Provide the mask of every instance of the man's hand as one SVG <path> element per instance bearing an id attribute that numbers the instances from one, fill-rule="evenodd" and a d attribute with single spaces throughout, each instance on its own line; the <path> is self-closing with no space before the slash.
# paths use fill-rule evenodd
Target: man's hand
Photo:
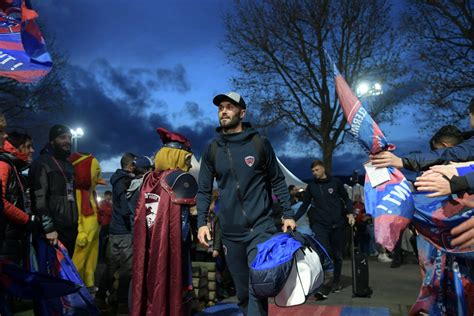
<path id="1" fill-rule="evenodd" d="M 426 173 L 421 176 L 417 178 L 414 184 L 417 188 L 418 191 L 427 192 L 434 192 L 427 195 L 427 197 L 435 197 L 447 195 L 451 194 L 451 190 L 450 183 L 447 177 L 439 173 Z"/>
<path id="2" fill-rule="evenodd" d="M 458 236 L 450 242 L 452 246 L 457 246 L 462 249 L 464 249 L 474 245 L 474 217 L 471 217 L 470 219 L 457 226 L 451 230 L 451 235 Z"/>
<path id="3" fill-rule="evenodd" d="M 282 228 L 283 232 L 287 232 L 289 226 L 292 230 L 295 230 L 296 226 L 297 226 L 295 221 L 292 219 L 282 219 Z"/>
<path id="4" fill-rule="evenodd" d="M 374 155 L 370 155 L 369 157 L 371 162 L 373 166 L 378 168 L 389 167 L 394 167 L 398 169 L 399 169 L 403 168 L 403 164 L 402 159 L 392 153 L 388 151 L 384 151 Z"/>
<path id="5" fill-rule="evenodd" d="M 455 165 L 435 165 L 437 166 L 433 166 L 425 173 L 427 174 L 434 173 L 438 173 L 445 176 L 449 179 L 450 179 L 454 176 L 458 176 L 459 175 Z"/>
<path id="6" fill-rule="evenodd" d="M 209 247 L 208 241 L 212 239 L 209 227 L 206 225 L 202 226 L 201 226 L 198 231 L 198 239 L 201 245 L 206 246 L 204 247 Z"/>
<path id="7" fill-rule="evenodd" d="M 45 236 L 47 240 L 51 245 L 55 246 L 57 244 L 58 240 L 58 235 L 57 231 L 55 231 L 45 234 Z"/>
<path id="8" fill-rule="evenodd" d="M 217 250 L 213 250 L 212 255 L 213 258 L 217 258 L 219 255 L 219 251 Z"/>
<path id="9" fill-rule="evenodd" d="M 353 214 L 347 214 L 348 222 L 350 226 L 353 226 L 355 223 L 355 219 Z"/>

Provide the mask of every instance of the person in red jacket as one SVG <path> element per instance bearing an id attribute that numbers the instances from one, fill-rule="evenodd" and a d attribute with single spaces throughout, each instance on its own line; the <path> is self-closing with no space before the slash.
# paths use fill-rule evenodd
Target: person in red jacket
<path id="1" fill-rule="evenodd" d="M 31 213 L 29 194 L 26 179 L 21 175 L 22 171 L 28 168 L 32 160 L 32 155 L 34 151 L 32 147 L 32 139 L 29 135 L 17 132 L 13 132 L 3 141 L 3 147 L 0 151 L 0 178 L 2 193 L 2 200 L 4 207 L 3 215 L 5 221 L 1 230 L 2 237 L 0 239 L 0 255 L 7 257 L 17 262 L 19 262 L 25 259 L 26 251 L 26 234 L 29 232 L 38 232 L 40 228 L 40 223 L 39 218 Z"/>
<path id="2" fill-rule="evenodd" d="M 104 192 L 104 197 L 99 203 L 99 209 L 97 214 L 97 218 L 100 226 L 101 226 L 99 236 L 99 261 L 105 261 L 105 250 L 107 246 L 107 242 L 109 233 L 109 226 L 112 216 L 112 192 L 108 190 Z"/>

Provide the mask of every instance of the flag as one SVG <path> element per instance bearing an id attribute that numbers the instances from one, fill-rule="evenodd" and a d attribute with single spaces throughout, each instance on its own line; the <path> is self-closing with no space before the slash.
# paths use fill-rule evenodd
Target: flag
<path id="1" fill-rule="evenodd" d="M 14 297 L 28 299 L 47 299 L 61 297 L 78 291 L 80 287 L 72 282 L 58 278 L 45 274 L 23 270 L 16 264 L 0 259 L 0 288 L 5 289 L 5 291 Z"/>
<path id="2" fill-rule="evenodd" d="M 42 300 L 38 305 L 38 314 L 43 315 L 75 315 L 79 314 L 92 315 L 99 315 L 99 311 L 95 305 L 94 300 L 85 286 L 79 274 L 67 252 L 66 248 L 58 241 L 57 246 L 52 246 L 42 239 L 37 239 L 37 246 L 39 271 L 47 273 L 58 278 L 72 282 L 78 285 L 79 289 L 74 293 L 64 296 L 59 299 Z"/>
<path id="3" fill-rule="evenodd" d="M 11 78 L 20 82 L 29 83 L 37 82 L 50 72 L 52 65 L 51 58 L 46 48 L 44 39 L 36 22 L 37 14 L 31 7 L 28 0 L 0 0 L 0 76 Z"/>
<path id="4" fill-rule="evenodd" d="M 388 168 L 390 176 L 390 180 L 373 188 L 367 175 L 365 179 L 365 187 L 364 185 L 366 210 L 374 219 L 375 240 L 389 250 L 393 250 L 400 236 L 401 232 L 405 229 L 412 219 L 414 211 L 413 198 L 409 183 L 401 172 L 394 168 Z M 382 131 L 356 96 L 338 70 L 334 63 L 332 63 L 334 68 L 335 84 L 338 97 L 346 119 L 350 127 L 349 133 L 354 137 L 367 153 L 372 154 L 376 154 L 382 151 L 395 149 L 395 146 L 389 143 Z"/>

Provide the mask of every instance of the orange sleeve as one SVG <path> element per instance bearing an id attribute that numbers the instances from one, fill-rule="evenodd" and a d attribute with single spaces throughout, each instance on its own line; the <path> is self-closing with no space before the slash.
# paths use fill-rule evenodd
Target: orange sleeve
<path id="1" fill-rule="evenodd" d="M 27 223 L 29 219 L 29 216 L 6 199 L 6 194 L 8 181 L 11 171 L 12 173 L 12 168 L 7 162 L 0 161 L 0 178 L 2 190 L 2 198 L 4 206 L 4 213 L 6 218 L 13 223 L 23 225 Z"/>

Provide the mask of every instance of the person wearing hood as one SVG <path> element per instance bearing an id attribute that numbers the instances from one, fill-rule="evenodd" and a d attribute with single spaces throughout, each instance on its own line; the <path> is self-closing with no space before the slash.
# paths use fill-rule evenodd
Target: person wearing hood
<path id="1" fill-rule="evenodd" d="M 158 128 L 157 131 L 163 143 L 163 147 L 156 154 L 154 159 L 155 171 L 147 173 L 144 177 L 137 204 L 134 227 L 132 295 L 132 316 L 150 315 L 173 316 L 191 315 L 192 289 L 192 270 L 190 257 L 191 237 L 189 220 L 190 216 L 190 207 L 195 205 L 195 197 L 197 190 L 197 183 L 194 177 L 188 172 L 191 167 L 191 144 L 183 135 L 169 131 L 164 128 Z M 137 163 L 141 163 L 137 158 Z"/>
<path id="2" fill-rule="evenodd" d="M 211 201 L 214 178 L 216 179 L 220 198 L 219 212 L 218 216 L 221 229 L 221 235 L 229 270 L 235 282 L 239 304 L 245 315 L 268 315 L 268 300 L 257 298 L 249 281 L 249 268 L 257 253 L 256 245 L 264 241 L 277 232 L 272 215 L 272 193 L 276 196 L 283 210 L 281 221 L 283 231 L 287 231 L 288 227 L 294 230 L 296 226 L 291 208 L 290 198 L 284 176 L 278 164 L 274 151 L 268 139 L 262 136 L 247 122 L 243 122 L 248 108 L 244 100 L 236 91 L 218 95 L 212 100 L 218 109 L 218 117 L 220 126 L 217 130 L 217 136 L 204 150 L 198 179 L 199 189 L 197 196 L 198 228 L 198 241 L 207 247 L 211 234 L 206 222 Z"/>
<path id="3" fill-rule="evenodd" d="M 135 176 L 131 182 L 130 186 L 127 190 L 126 196 L 128 200 L 129 206 L 131 212 L 130 221 L 131 219 L 132 235 L 133 233 L 133 226 L 135 214 L 135 211 L 139 197 L 140 190 L 142 185 L 145 174 L 153 170 L 153 166 L 154 166 L 152 161 L 149 157 L 145 156 L 140 156 L 135 159 L 134 165 L 135 163 L 135 168 L 134 172 Z"/>
<path id="4" fill-rule="evenodd" d="M 109 228 L 109 239 L 106 257 L 106 268 L 99 282 L 99 289 L 96 296 L 96 302 L 100 310 L 106 310 L 111 306 L 117 305 L 117 313 L 122 314 L 128 314 L 128 290 L 131 277 L 132 263 L 132 246 L 131 213 L 126 194 L 134 175 L 136 154 L 131 153 L 125 153 L 120 160 L 121 168 L 116 170 L 110 179 L 110 183 L 112 186 L 112 219 Z M 115 290 L 114 283 L 114 274 L 119 273 L 118 287 Z M 109 291 L 109 296 L 106 295 Z"/>
<path id="5" fill-rule="evenodd" d="M 338 293 L 342 288 L 340 284 L 340 280 L 342 265 L 342 252 L 344 240 L 344 228 L 347 222 L 353 227 L 355 220 L 352 211 L 352 203 L 341 181 L 327 174 L 325 169 L 324 164 L 321 160 L 316 160 L 311 163 L 311 171 L 314 177 L 313 181 L 308 184 L 303 198 L 303 202 L 295 215 L 296 221 L 307 211 L 311 227 L 317 240 L 331 253 L 334 263 L 334 272 L 332 283 L 327 282 L 316 292 L 316 299 L 325 299 L 331 290 Z"/>
<path id="6" fill-rule="evenodd" d="M 71 142 L 72 138 L 71 129 L 64 125 L 59 124 L 53 126 L 49 132 L 49 141 L 41 151 L 39 157 L 33 162 L 28 175 L 31 191 L 31 197 L 33 213 L 41 217 L 42 224 L 46 239 L 54 246 L 58 240 L 66 247 L 70 257 L 73 256 L 76 242 L 78 223 L 78 213 L 76 203 L 74 188 L 74 169 L 72 165 L 68 160 L 71 153 Z"/>

